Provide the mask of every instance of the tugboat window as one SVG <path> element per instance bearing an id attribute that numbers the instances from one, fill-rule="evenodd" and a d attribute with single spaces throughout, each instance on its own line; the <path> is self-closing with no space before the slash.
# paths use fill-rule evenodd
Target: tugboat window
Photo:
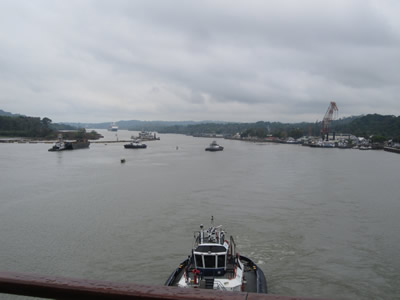
<path id="1" fill-rule="evenodd" d="M 223 255 L 218 255 L 218 268 L 224 268 L 225 266 L 225 257 L 227 256 Z"/>
<path id="2" fill-rule="evenodd" d="M 213 255 L 204 255 L 205 268 L 215 268 L 216 263 L 215 256 Z"/>
<path id="3" fill-rule="evenodd" d="M 202 257 L 201 255 L 195 255 L 196 262 L 196 266 L 199 268 L 203 268 L 203 264 Z"/>
<path id="4" fill-rule="evenodd" d="M 198 252 L 206 252 L 204 253 L 213 252 L 226 252 L 226 251 L 225 247 L 221 246 L 213 246 L 205 245 L 201 245 L 197 247 L 195 251 Z"/>

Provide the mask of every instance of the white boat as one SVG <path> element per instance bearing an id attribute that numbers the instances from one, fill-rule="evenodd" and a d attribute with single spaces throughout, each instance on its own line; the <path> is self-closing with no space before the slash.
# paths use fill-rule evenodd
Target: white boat
<path id="1" fill-rule="evenodd" d="M 363 145 L 359 147 L 359 150 L 372 150 L 372 147 L 367 145 Z"/>
<path id="2" fill-rule="evenodd" d="M 109 131 L 118 131 L 119 127 L 115 124 L 117 123 L 112 123 L 110 127 L 109 126 Z"/>
<path id="3" fill-rule="evenodd" d="M 164 285 L 171 286 L 175 286 L 183 288 L 198 288 L 231 291 L 240 291 L 258 293 L 267 293 L 267 283 L 263 271 L 250 259 L 244 256 L 240 255 L 236 251 L 236 245 L 231 235 L 229 242 L 225 237 L 225 233 L 220 226 L 215 227 L 213 224 L 213 216 L 211 220 L 212 226 L 206 230 L 200 224 L 200 231 L 195 233 L 195 240 L 191 254 L 186 260 L 182 262 L 179 266 L 170 276 Z"/>
<path id="4" fill-rule="evenodd" d="M 331 141 L 323 141 L 321 145 L 321 147 L 326 148 L 335 148 L 335 143 Z"/>
<path id="5" fill-rule="evenodd" d="M 221 151 L 225 148 L 223 147 L 219 145 L 218 145 L 216 141 L 214 141 L 209 145 L 210 146 L 204 149 L 207 151 Z"/>
<path id="6" fill-rule="evenodd" d="M 160 140 L 160 138 L 156 136 L 156 133 L 152 133 L 147 131 L 140 131 L 137 137 L 133 136 L 130 138 L 134 139 L 138 139 L 146 141 L 159 140 Z"/>

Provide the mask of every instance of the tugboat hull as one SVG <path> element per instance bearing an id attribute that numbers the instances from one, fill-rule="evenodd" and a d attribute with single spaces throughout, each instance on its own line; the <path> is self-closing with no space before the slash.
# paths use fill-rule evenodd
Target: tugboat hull
<path id="1" fill-rule="evenodd" d="M 147 145 L 143 144 L 136 145 L 132 144 L 127 144 L 123 146 L 125 147 L 123 148 L 130 149 L 143 149 L 147 148 Z"/>
<path id="2" fill-rule="evenodd" d="M 219 145 L 218 145 L 216 141 L 214 141 L 208 146 L 210 147 L 205 148 L 205 151 L 215 152 L 217 151 L 221 151 L 225 148 L 223 147 Z"/>
<path id="3" fill-rule="evenodd" d="M 176 286 L 182 288 L 192 288 L 209 289 L 225 291 L 238 292 L 267 293 L 267 285 L 265 277 L 262 271 L 251 259 L 240 255 L 236 250 L 236 243 L 231 235 L 229 241 L 225 239 L 225 232 L 221 227 L 223 225 L 214 226 L 212 216 L 211 220 L 212 226 L 207 229 L 204 228 L 203 224 L 200 225 L 200 231 L 195 232 L 195 241 L 191 253 L 186 260 L 182 262 L 179 266 L 169 277 L 165 284 L 168 286 Z"/>
<path id="4" fill-rule="evenodd" d="M 205 151 L 209 151 L 213 152 L 218 151 L 222 151 L 224 149 L 221 145 L 219 148 L 213 148 L 209 147 L 205 149 Z"/>
<path id="5" fill-rule="evenodd" d="M 242 292 L 260 293 L 264 293 L 264 294 L 268 292 L 266 279 L 264 274 L 262 270 L 250 259 L 244 256 L 240 255 L 240 259 L 244 265 L 244 276 L 247 283 L 243 285 Z M 167 286 L 177 286 L 190 262 L 190 259 L 188 258 L 179 265 L 171 274 L 167 280 L 164 285 Z"/>

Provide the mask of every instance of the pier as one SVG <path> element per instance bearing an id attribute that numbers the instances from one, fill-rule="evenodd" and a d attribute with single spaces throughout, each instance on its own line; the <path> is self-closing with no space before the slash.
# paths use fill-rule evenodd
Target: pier
<path id="1" fill-rule="evenodd" d="M 383 147 L 384 151 L 392 152 L 397 153 L 399 153 L 400 155 L 400 148 L 388 147 L 384 147 L 384 149 Z"/>

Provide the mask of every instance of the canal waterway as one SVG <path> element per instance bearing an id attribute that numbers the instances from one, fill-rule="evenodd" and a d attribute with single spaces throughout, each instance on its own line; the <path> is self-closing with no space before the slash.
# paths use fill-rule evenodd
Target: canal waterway
<path id="1" fill-rule="evenodd" d="M 211 153 L 203 150 L 213 139 L 163 134 L 160 141 L 147 142 L 148 148 L 139 150 L 123 149 L 123 143 L 106 143 L 117 138 L 114 132 L 100 131 L 105 136 L 104 143 L 92 143 L 89 149 L 64 152 L 48 152 L 49 144 L 0 144 L 0 271 L 8 271 L 120 282 L 162 285 L 173 270 L 190 253 L 194 232 L 202 222 L 207 226 L 212 215 L 217 225 L 222 224 L 229 235 L 233 235 L 240 253 L 254 259 L 266 274 L 270 293 L 291 296 L 316 297 L 334 299 L 395 299 L 400 295 L 400 189 L 399 185 L 400 155 L 390 152 L 310 148 L 297 145 L 261 144 L 218 139 L 225 151 Z M 133 133 L 121 130 L 117 133 L 119 139 L 129 139 Z M 16 299 L 12 296 L 0 295 L 0 299 Z"/>

